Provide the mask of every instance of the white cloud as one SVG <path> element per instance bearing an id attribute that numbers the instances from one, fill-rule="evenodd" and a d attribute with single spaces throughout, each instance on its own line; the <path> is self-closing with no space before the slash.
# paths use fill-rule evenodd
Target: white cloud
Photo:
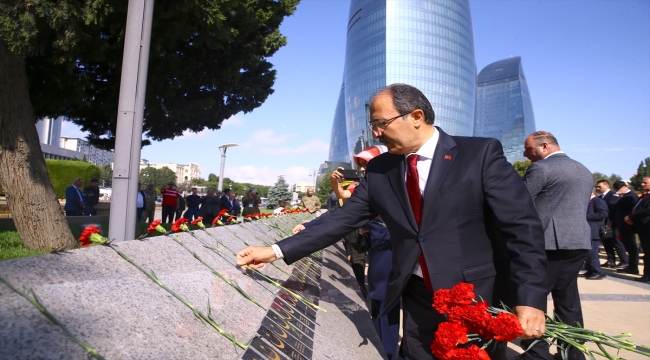
<path id="1" fill-rule="evenodd" d="M 241 127 L 246 124 L 244 118 L 235 115 L 225 120 L 222 124 L 222 128 L 233 127 Z"/>

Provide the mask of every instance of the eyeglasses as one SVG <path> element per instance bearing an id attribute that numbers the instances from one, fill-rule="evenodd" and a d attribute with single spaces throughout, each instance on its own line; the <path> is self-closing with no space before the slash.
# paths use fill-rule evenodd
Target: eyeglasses
<path id="1" fill-rule="evenodd" d="M 403 114 L 384 120 L 372 120 L 370 123 L 371 127 L 381 129 L 385 129 L 390 123 L 396 119 L 410 114 L 410 112 L 408 113 Z"/>

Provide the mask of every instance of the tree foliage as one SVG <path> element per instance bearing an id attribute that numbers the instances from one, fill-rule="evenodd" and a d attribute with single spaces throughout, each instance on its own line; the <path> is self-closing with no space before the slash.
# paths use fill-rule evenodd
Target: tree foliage
<path id="1" fill-rule="evenodd" d="M 520 160 L 516 161 L 512 164 L 515 170 L 522 178 L 524 177 L 527 170 L 531 163 L 531 161 L 529 160 L 525 160 L 523 161 Z"/>
<path id="2" fill-rule="evenodd" d="M 289 186 L 286 182 L 283 176 L 279 176 L 277 182 L 270 188 L 268 192 L 268 196 L 266 202 L 266 207 L 269 209 L 275 209 L 278 205 L 281 200 L 285 200 L 288 205 L 292 198 L 292 194 L 289 190 Z"/>
<path id="3" fill-rule="evenodd" d="M 111 168 L 110 164 L 103 164 L 99 166 L 100 170 L 100 177 L 98 178 L 102 184 L 104 186 L 108 187 L 112 186 L 113 172 L 112 168 Z"/>
<path id="4" fill-rule="evenodd" d="M 334 171 L 328 171 L 326 175 L 322 177 L 318 184 L 318 189 L 315 193 L 319 198 L 322 206 L 326 206 L 328 196 L 333 192 L 332 186 L 330 180 L 331 175 Z"/>
<path id="5" fill-rule="evenodd" d="M 176 182 L 176 173 L 168 167 L 166 166 L 159 169 L 152 167 L 146 167 L 140 170 L 140 174 L 139 178 L 141 183 L 145 186 L 150 182 L 154 183 L 157 190 L 163 187 L 170 182 Z"/>
<path id="6" fill-rule="evenodd" d="M 650 177 L 650 156 L 641 161 L 638 168 L 636 173 L 630 180 L 631 185 L 635 190 L 640 191 L 642 190 L 641 186 L 641 182 L 644 177 Z"/>
<path id="7" fill-rule="evenodd" d="M 276 74 L 267 59 L 288 42 L 278 29 L 283 19 L 293 13 L 299 0 L 252 0 L 162 1 L 155 1 L 152 29 L 143 131 L 144 136 L 154 140 L 172 139 L 187 130 L 197 132 L 205 128 L 219 129 L 223 120 L 241 112 L 247 113 L 260 106 L 272 92 Z M 124 0 L 111 2 L 105 1 L 40 0 L 36 1 L 3 1 L 0 5 L 0 41 L 6 42 L 9 48 L 26 59 L 30 95 L 36 118 L 65 116 L 90 134 L 88 140 L 94 145 L 108 149 L 114 147 L 120 81 L 128 2 Z"/>
<path id="8" fill-rule="evenodd" d="M 622 180 L 621 176 L 613 173 L 612 174 L 608 176 L 602 173 L 598 172 L 597 172 L 592 173 L 592 174 L 594 182 L 594 186 L 596 186 L 597 182 L 601 180 L 608 180 L 610 186 L 615 182 L 621 180 Z"/>

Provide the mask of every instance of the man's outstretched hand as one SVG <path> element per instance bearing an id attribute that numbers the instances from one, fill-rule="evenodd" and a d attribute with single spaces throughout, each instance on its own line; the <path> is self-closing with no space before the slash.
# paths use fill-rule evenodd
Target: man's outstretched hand
<path id="1" fill-rule="evenodd" d="M 245 248 L 238 253 L 236 257 L 236 265 L 239 266 L 245 271 L 245 265 L 249 265 L 250 267 L 255 269 L 259 269 L 263 268 L 265 263 L 271 263 L 276 260 L 276 256 L 274 251 L 270 246 L 266 247 L 249 246 Z"/>
<path id="2" fill-rule="evenodd" d="M 529 339 L 541 337 L 545 331 L 545 322 L 546 320 L 544 312 L 536 308 L 525 306 L 517 306 L 513 309 L 525 333 L 520 336 L 521 339 Z"/>

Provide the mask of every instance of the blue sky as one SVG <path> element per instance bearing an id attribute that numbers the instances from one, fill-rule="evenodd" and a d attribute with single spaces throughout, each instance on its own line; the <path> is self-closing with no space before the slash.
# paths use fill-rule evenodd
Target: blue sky
<path id="1" fill-rule="evenodd" d="M 634 174 L 641 160 L 650 156 L 650 2 L 645 0 L 602 1 L 598 0 L 470 0 L 474 29 L 477 70 L 493 62 L 512 56 L 521 56 L 532 99 L 537 129 L 554 132 L 563 151 L 595 172 L 616 173 L 627 179 Z M 237 181 L 271 185 L 283 174 L 288 182 L 311 181 L 310 172 L 327 159 L 332 121 L 342 79 L 349 5 L 349 0 L 302 0 L 293 16 L 284 21 L 280 31 L 288 38 L 288 45 L 278 51 L 271 61 L 277 71 L 275 91 L 261 107 L 248 114 L 239 114 L 225 121 L 221 130 L 187 134 L 180 138 L 158 142 L 143 148 L 142 157 L 152 162 L 199 163 L 205 179 L 210 172 L 218 174 L 220 163 L 219 144 L 238 143 L 238 147 L 228 149 L 225 176 Z M 64 123 L 62 136 L 84 136 L 73 124 Z"/>

